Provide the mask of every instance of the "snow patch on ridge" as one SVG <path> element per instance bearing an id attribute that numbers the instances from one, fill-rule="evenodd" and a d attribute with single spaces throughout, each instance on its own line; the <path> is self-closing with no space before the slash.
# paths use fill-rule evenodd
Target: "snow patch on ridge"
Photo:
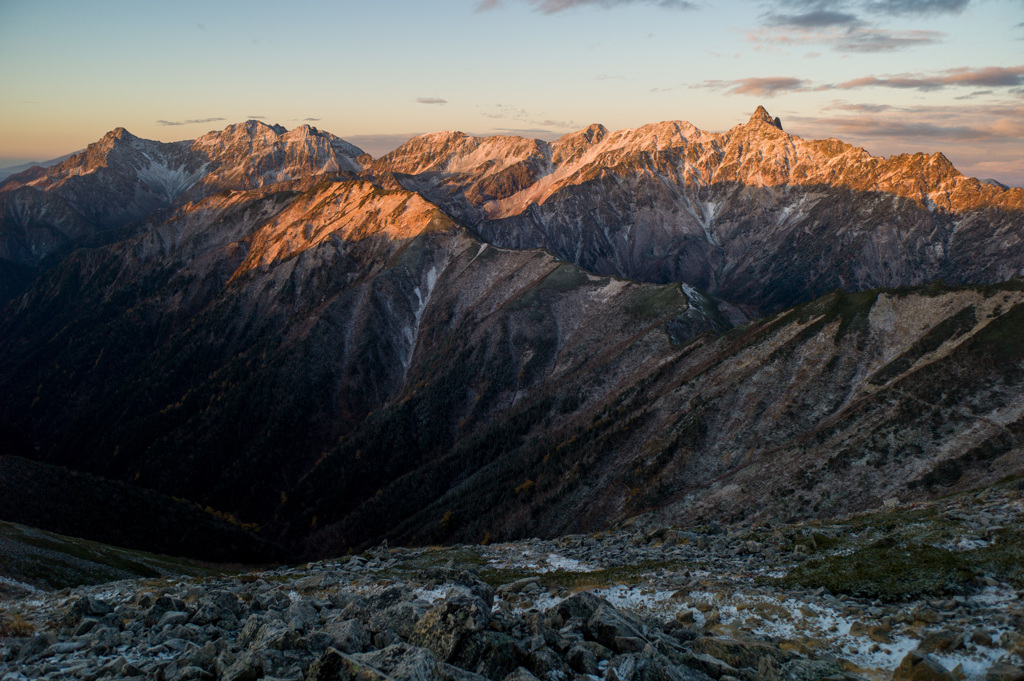
<path id="1" fill-rule="evenodd" d="M 207 163 L 189 174 L 184 166 L 173 168 L 167 163 L 166 159 L 157 160 L 145 154 L 150 163 L 148 167 L 140 167 L 137 171 L 139 180 L 147 186 L 153 194 L 157 194 L 170 201 L 196 184 L 206 173 Z"/>

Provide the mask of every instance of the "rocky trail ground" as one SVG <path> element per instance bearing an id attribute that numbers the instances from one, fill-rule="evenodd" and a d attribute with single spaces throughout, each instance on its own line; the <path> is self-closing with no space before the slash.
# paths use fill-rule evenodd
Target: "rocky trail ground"
<path id="1" fill-rule="evenodd" d="M 360 555 L 278 569 L 127 580 L 47 591 L 7 578 L 0 614 L 0 680 L 33 679 L 388 679 L 418 681 L 585 681 L 794 681 L 860 679 L 1015 681 L 1024 678 L 1024 501 L 1019 480 L 1010 482 L 920 505 L 900 506 L 895 499 L 877 513 L 796 525 L 650 527 L 640 518 L 607 533 L 487 545 L 408 548 L 381 546 Z"/>

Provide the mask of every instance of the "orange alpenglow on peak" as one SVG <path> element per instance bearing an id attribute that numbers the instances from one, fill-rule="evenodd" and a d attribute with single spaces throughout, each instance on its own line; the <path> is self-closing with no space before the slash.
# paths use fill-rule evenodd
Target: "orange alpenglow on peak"
<path id="1" fill-rule="evenodd" d="M 748 125 L 761 121 L 773 126 L 781 130 L 783 130 L 780 118 L 776 117 L 773 118 L 763 106 L 759 105 L 748 122 Z"/>

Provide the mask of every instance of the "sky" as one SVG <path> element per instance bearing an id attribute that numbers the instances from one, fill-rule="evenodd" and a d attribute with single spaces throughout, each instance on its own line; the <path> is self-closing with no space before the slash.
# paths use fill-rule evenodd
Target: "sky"
<path id="1" fill-rule="evenodd" d="M 806 138 L 837 137 L 877 155 L 942 151 L 963 173 L 1024 187 L 1024 0 L 435 0 L 235 1 L 0 0 L 0 167 L 53 158 L 85 147 L 120 125 L 139 137 L 169 141 L 193 138 L 251 118 L 292 128 L 305 123 L 336 134 L 378 157 L 415 134 L 454 129 L 477 135 L 512 134 L 549 140 L 598 122 L 613 130 L 668 120 L 686 120 L 707 131 L 722 131 L 746 121 L 760 103 L 791 133 Z"/>

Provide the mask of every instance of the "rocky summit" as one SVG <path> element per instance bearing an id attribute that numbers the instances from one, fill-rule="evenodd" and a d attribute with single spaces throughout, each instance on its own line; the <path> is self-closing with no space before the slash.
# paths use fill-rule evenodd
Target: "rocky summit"
<path id="1" fill-rule="evenodd" d="M 386 679 L 424 681 L 709 681 L 973 680 L 1014 681 L 1024 678 L 1024 555 L 1019 538 L 1024 529 L 1020 484 L 1003 484 L 933 503 L 891 508 L 826 523 L 657 527 L 630 524 L 609 532 L 498 544 L 419 548 L 380 547 L 340 559 L 248 572 L 123 581 L 49 591 L 7 580 L 8 595 L 0 606 L 0 680 L 33 679 Z M 900 568 L 902 556 L 925 550 L 935 554 L 915 569 Z"/>

